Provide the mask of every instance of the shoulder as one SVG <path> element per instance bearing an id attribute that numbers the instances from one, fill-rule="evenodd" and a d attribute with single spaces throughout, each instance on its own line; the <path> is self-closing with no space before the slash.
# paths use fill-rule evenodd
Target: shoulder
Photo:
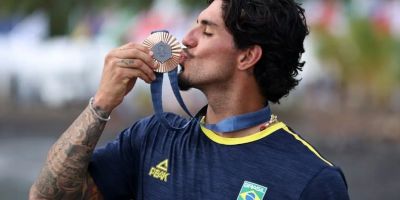
<path id="1" fill-rule="evenodd" d="M 308 168 L 313 166 L 318 170 L 321 168 L 328 166 L 333 166 L 333 164 L 320 153 L 314 146 L 288 126 L 281 122 L 281 128 L 271 135 L 273 138 L 274 144 L 276 149 L 280 149 L 284 157 L 286 156 L 290 157 L 291 161 L 296 162 L 307 165 Z"/>
<path id="2" fill-rule="evenodd" d="M 301 195 L 301 199 L 305 200 L 306 199 L 319 199 L 340 200 L 345 200 L 349 199 L 348 192 L 347 184 L 344 176 L 342 172 L 339 168 L 335 167 L 326 167 L 322 169 L 312 177 L 304 189 Z"/>
<path id="3" fill-rule="evenodd" d="M 277 137 L 280 142 L 279 143 L 284 146 L 286 154 L 286 159 L 289 159 L 291 167 L 299 175 L 301 175 L 306 178 L 301 182 L 306 183 L 301 195 L 302 199 L 348 199 L 347 184 L 342 171 L 326 158 L 312 145 L 289 127 L 285 125 L 283 128 L 278 131 Z"/>
<path id="4" fill-rule="evenodd" d="M 263 145 L 271 149 L 276 157 L 277 165 L 285 169 L 289 169 L 285 173 L 289 176 L 301 182 L 301 184 L 304 184 L 318 173 L 323 169 L 329 167 L 334 167 L 334 165 L 326 158 L 312 145 L 298 134 L 286 125 L 284 123 L 280 123 L 279 129 L 269 136 L 267 140 L 263 140 L 268 144 Z M 299 177 L 303 177 L 300 181 Z"/>

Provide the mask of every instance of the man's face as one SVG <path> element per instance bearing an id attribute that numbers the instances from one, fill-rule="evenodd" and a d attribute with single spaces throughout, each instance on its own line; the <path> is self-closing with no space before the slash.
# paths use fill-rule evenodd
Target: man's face
<path id="1" fill-rule="evenodd" d="M 181 89 L 186 90 L 193 87 L 203 90 L 206 90 L 211 87 L 224 87 L 224 85 L 229 84 L 229 80 L 231 79 L 237 63 L 239 51 L 234 45 L 233 37 L 227 30 L 222 17 L 222 9 L 221 11 L 222 0 L 216 0 L 208 6 L 209 7 L 202 11 L 198 17 L 197 23 L 187 34 L 183 40 L 183 44 L 188 48 L 184 51 L 181 62 L 183 70 L 179 76 L 179 82 Z"/>

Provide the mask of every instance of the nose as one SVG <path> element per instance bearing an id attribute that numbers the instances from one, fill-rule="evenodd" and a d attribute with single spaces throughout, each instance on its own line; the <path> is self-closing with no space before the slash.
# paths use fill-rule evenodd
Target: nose
<path id="1" fill-rule="evenodd" d="M 195 36 L 195 30 L 194 28 L 192 29 L 187 33 L 183 39 L 182 43 L 188 48 L 192 48 L 196 46 L 197 46 L 197 40 Z"/>

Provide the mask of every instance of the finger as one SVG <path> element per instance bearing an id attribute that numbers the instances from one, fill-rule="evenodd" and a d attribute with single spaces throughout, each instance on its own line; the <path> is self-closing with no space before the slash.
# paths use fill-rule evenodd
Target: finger
<path id="1" fill-rule="evenodd" d="M 123 82 L 127 84 L 128 83 L 132 80 L 136 79 L 134 78 L 139 78 L 143 80 L 147 83 L 151 83 L 152 81 L 150 77 L 142 71 L 137 69 L 127 68 L 120 68 L 119 71 L 120 69 L 119 73 L 121 73 L 122 78 Z"/>
<path id="2" fill-rule="evenodd" d="M 129 42 L 117 48 L 118 49 L 123 49 L 128 48 L 134 44 L 135 43 Z"/>
<path id="3" fill-rule="evenodd" d="M 138 49 L 144 52 L 149 53 L 151 50 L 147 48 L 147 47 L 142 44 L 133 43 L 129 42 L 131 43 L 128 43 L 118 48 L 118 50 L 136 49 Z"/>
<path id="4" fill-rule="evenodd" d="M 156 78 L 154 72 L 150 70 L 150 75 L 142 70 L 138 68 L 119 68 L 120 72 L 123 72 L 122 77 L 131 79 L 138 78 L 142 79 L 143 80 L 148 83 L 152 82 Z"/>
<path id="5" fill-rule="evenodd" d="M 120 59 L 116 62 L 118 66 L 124 68 L 128 68 L 137 69 L 143 71 L 150 79 L 155 80 L 155 78 L 156 78 L 153 70 L 142 61 L 138 59 Z"/>
<path id="6" fill-rule="evenodd" d="M 150 68 L 155 69 L 156 67 L 154 63 L 154 61 L 151 55 L 139 49 L 134 48 L 132 49 L 128 48 L 130 49 L 119 50 L 121 51 L 116 51 L 111 53 L 111 56 L 113 56 L 120 59 L 139 59 L 141 60 L 149 66 Z"/>
<path id="7" fill-rule="evenodd" d="M 135 63 L 135 59 L 120 59 L 118 58 L 116 62 L 117 65 L 121 67 L 125 67 L 130 68 L 128 67 L 134 68 L 133 64 Z"/>
<path id="8" fill-rule="evenodd" d="M 142 60 L 148 64 L 150 64 L 149 65 L 153 63 L 153 59 L 151 54 L 147 51 L 148 52 L 140 50 L 142 49 L 133 48 L 129 48 L 127 49 L 121 50 L 115 54 L 115 57 L 120 58 L 125 58 L 136 59 L 138 58 Z"/>
<path id="9" fill-rule="evenodd" d="M 139 78 L 146 82 L 147 83 L 151 83 L 153 81 L 151 77 L 150 79 L 149 75 L 148 77 L 147 74 L 143 73 L 143 71 L 137 70 L 134 71 L 134 76 Z"/>

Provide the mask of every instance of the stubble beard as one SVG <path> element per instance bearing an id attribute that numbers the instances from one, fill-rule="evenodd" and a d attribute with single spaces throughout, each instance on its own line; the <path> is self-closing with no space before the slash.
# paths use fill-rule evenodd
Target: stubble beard
<path id="1" fill-rule="evenodd" d="M 179 73 L 178 76 L 178 83 L 179 89 L 183 91 L 187 91 L 193 87 L 193 86 L 188 79 L 184 77 L 182 73 L 183 73 L 183 71 Z"/>
<path id="2" fill-rule="evenodd" d="M 203 91 L 205 85 L 209 85 L 212 83 L 220 83 L 220 88 L 223 84 L 221 83 L 227 83 L 229 76 L 230 72 L 226 71 L 222 71 L 219 73 L 214 74 L 214 76 L 212 76 L 208 75 L 208 81 L 206 81 L 204 76 L 203 75 L 203 74 L 196 70 L 195 71 L 197 72 L 189 71 L 191 72 L 187 71 L 185 73 L 185 67 L 181 65 L 182 66 L 182 70 L 178 73 L 178 85 L 180 90 L 183 91 L 187 91 L 193 88 L 199 89 L 199 90 Z"/>

